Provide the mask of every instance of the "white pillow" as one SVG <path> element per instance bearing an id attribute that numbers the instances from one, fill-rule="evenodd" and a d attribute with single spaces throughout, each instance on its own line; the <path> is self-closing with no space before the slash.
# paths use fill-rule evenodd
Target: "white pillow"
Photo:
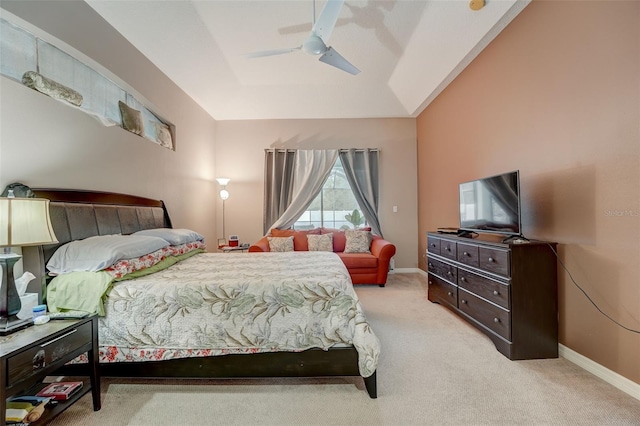
<path id="1" fill-rule="evenodd" d="M 132 235 L 143 235 L 159 237 L 167 241 L 172 245 L 178 245 L 191 242 L 200 241 L 204 241 L 204 237 L 200 234 L 194 231 L 187 229 L 158 228 L 157 228 L 155 229 L 149 229 L 136 232 Z"/>
<path id="2" fill-rule="evenodd" d="M 96 236 L 70 242 L 58 248 L 46 265 L 50 273 L 59 274 L 80 271 L 93 272 L 102 270 L 111 266 L 121 259 L 132 259 L 148 254 L 170 245 L 166 240 L 158 237 L 139 235 L 107 235 L 103 236 Z"/>

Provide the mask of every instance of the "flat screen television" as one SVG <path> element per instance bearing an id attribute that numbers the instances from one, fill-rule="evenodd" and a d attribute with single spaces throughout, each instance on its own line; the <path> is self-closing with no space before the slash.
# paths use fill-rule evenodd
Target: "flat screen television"
<path id="1" fill-rule="evenodd" d="M 521 236 L 520 186 L 519 181 L 519 170 L 462 183 L 459 186 L 460 214 L 460 230 L 514 235 Z"/>

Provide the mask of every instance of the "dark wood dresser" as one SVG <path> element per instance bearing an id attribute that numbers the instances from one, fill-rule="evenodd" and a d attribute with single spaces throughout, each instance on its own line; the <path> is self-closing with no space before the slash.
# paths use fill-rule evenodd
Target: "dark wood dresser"
<path id="1" fill-rule="evenodd" d="M 500 352 L 510 359 L 514 360 L 558 357 L 558 310 L 556 257 L 554 253 L 556 243 L 533 241 L 518 244 L 502 242 L 503 236 L 487 234 L 480 234 L 477 239 L 430 232 L 427 235 L 428 297 L 430 301 L 444 305 L 476 327 L 490 338 Z"/>

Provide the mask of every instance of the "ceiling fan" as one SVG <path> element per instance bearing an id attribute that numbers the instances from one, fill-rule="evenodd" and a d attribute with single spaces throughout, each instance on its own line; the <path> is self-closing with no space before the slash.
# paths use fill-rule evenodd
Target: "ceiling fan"
<path id="1" fill-rule="evenodd" d="M 326 45 L 333 30 L 345 0 L 327 0 L 325 5 L 317 20 L 315 18 L 315 0 L 313 2 L 313 25 L 310 35 L 303 41 L 302 45 L 295 47 L 263 51 L 246 54 L 245 57 L 250 58 L 255 58 L 289 53 L 301 50 L 307 53 L 315 56 L 320 55 L 319 61 L 335 67 L 354 75 L 360 73 L 360 70 L 350 63 L 335 50 L 331 47 Z"/>

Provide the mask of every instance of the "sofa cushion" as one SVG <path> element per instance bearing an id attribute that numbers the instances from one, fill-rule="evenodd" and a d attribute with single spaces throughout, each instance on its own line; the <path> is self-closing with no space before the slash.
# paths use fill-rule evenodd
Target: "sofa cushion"
<path id="1" fill-rule="evenodd" d="M 294 247 L 293 236 L 289 236 L 287 237 L 267 237 L 269 243 L 269 247 L 271 252 L 287 252 L 294 251 Z"/>
<path id="2" fill-rule="evenodd" d="M 320 228 L 321 234 L 325 234 L 332 233 L 333 235 L 333 251 L 337 253 L 345 251 L 346 241 L 346 237 L 345 230 L 336 229 L 332 228 L 326 228 L 322 227 L 324 228 Z M 357 228 L 360 230 L 371 231 L 370 227 Z"/>
<path id="3" fill-rule="evenodd" d="M 309 234 L 307 235 L 308 245 L 309 251 L 324 251 L 333 252 L 333 234 L 325 234 L 319 235 Z"/>
<path id="4" fill-rule="evenodd" d="M 346 230 L 345 233 L 346 236 L 345 253 L 371 253 L 370 249 L 371 245 L 372 237 L 370 231 L 356 230 Z"/>
<path id="5" fill-rule="evenodd" d="M 377 268 L 378 264 L 378 258 L 372 254 L 360 253 L 346 253 L 337 253 L 345 265 L 349 270 L 353 269 L 366 268 Z"/>
<path id="6" fill-rule="evenodd" d="M 312 234 L 320 235 L 320 228 L 316 228 L 309 230 L 296 230 L 290 229 L 282 230 L 273 228 L 270 232 L 270 236 L 275 237 L 284 237 L 293 236 L 294 251 L 308 251 L 308 246 L 307 235 Z"/>

